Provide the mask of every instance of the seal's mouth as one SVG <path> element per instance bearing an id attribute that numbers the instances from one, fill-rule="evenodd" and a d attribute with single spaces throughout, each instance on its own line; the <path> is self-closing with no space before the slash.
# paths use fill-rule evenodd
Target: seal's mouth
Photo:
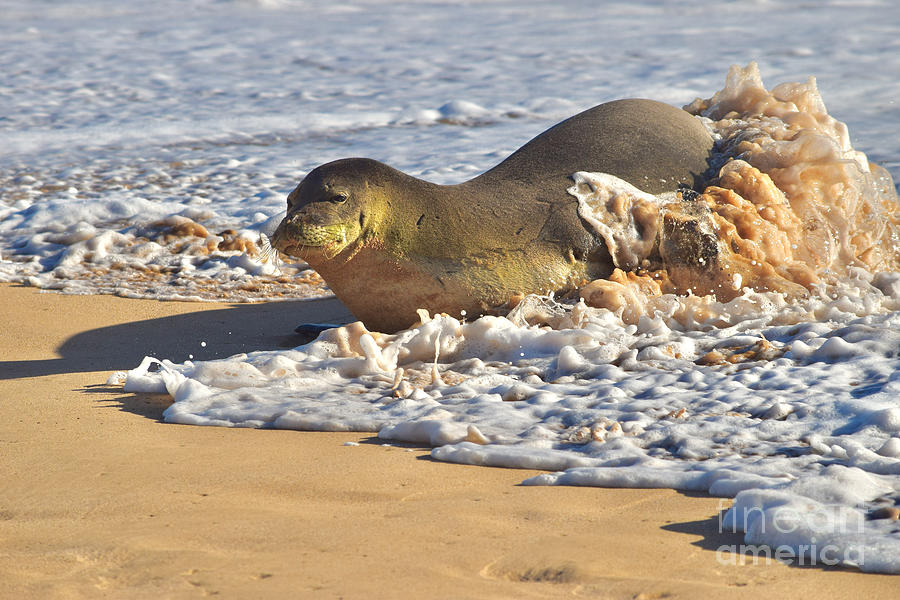
<path id="1" fill-rule="evenodd" d="M 276 230 L 273 236 L 273 245 L 279 252 L 302 259 L 306 259 L 312 250 L 322 253 L 328 260 L 341 252 L 349 243 L 350 228 L 343 223 L 324 225 L 318 225 L 293 221 L 286 218 Z"/>
<path id="2" fill-rule="evenodd" d="M 331 245 L 335 243 L 346 244 L 347 238 L 347 228 L 343 224 L 327 225 L 322 226 L 305 224 L 300 223 L 297 227 L 293 234 L 296 243 L 300 245 L 312 247 L 323 247 Z"/>

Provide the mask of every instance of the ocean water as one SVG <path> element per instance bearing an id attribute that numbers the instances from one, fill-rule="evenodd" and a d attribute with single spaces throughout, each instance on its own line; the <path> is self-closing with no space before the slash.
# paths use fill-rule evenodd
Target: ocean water
<path id="1" fill-rule="evenodd" d="M 489 2 L 464 4 L 370 1 L 342 5 L 284 0 L 154 2 L 5 0 L 0 32 L 0 279 L 71 293 L 112 293 L 132 297 L 243 301 L 327 295 L 326 285 L 302 265 L 274 262 L 258 238 L 277 223 L 287 194 L 310 168 L 336 158 L 366 155 L 438 184 L 459 182 L 485 170 L 552 123 L 598 103 L 622 97 L 647 97 L 682 106 L 722 90 L 730 65 L 756 61 L 767 86 L 815 77 L 828 113 L 849 126 L 849 144 L 900 179 L 900 8 L 888 1 L 778 2 Z M 700 491 L 735 499 L 722 524 L 744 532 L 747 545 L 759 544 L 805 563 L 842 564 L 876 572 L 900 572 L 900 524 L 891 517 L 900 501 L 900 274 L 848 266 L 827 289 L 798 302 L 748 290 L 722 302 L 664 296 L 639 315 L 531 298 L 507 318 L 485 317 L 468 323 L 425 314 L 419 326 L 391 337 L 354 325 L 327 332 L 307 346 L 287 351 L 266 350 L 225 360 L 176 364 L 153 356 L 127 375 L 126 389 L 167 392 L 176 400 L 165 416 L 171 422 L 229 426 L 370 431 L 385 439 L 429 443 L 437 460 L 546 470 L 527 484 L 662 487 Z"/>

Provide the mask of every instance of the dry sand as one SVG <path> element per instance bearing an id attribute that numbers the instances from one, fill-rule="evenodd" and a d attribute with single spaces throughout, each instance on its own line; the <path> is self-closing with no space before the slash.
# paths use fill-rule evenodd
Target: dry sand
<path id="1" fill-rule="evenodd" d="M 111 372 L 135 367 L 146 353 L 181 361 L 296 345 L 304 340 L 289 334 L 298 322 L 349 318 L 336 299 L 261 305 L 224 305 L 131 300 L 105 296 L 67 296 L 0 284 L 0 400 L 0 596 L 8 598 L 196 598 L 213 595 L 230 598 L 543 598 L 579 596 L 606 598 L 895 597 L 900 579 L 839 569 L 799 568 L 745 556 L 745 564 L 725 565 L 716 560 L 718 546 L 742 543 L 739 535 L 717 533 L 717 511 L 728 502 L 666 490 L 523 487 L 516 484 L 534 472 L 443 464 L 429 460 L 427 449 L 386 446 L 366 435 L 182 426 L 160 423 L 165 397 L 127 394 L 104 383 Z"/>

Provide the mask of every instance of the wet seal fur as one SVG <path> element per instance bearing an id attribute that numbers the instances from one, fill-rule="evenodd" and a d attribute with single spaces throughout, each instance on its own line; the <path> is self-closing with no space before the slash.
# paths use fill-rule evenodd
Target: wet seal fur
<path id="1" fill-rule="evenodd" d="M 652 100 L 626 99 L 599 105 L 572 117 L 541 133 L 492 169 L 468 181 L 454 185 L 437 185 L 408 175 L 372 159 L 354 158 L 335 161 L 313 169 L 288 196 L 288 212 L 272 238 L 277 250 L 304 260 L 317 271 L 347 308 L 370 329 L 391 332 L 415 324 L 419 307 L 434 313 L 476 316 L 521 294 L 566 293 L 593 279 L 609 276 L 615 266 L 604 241 L 578 214 L 578 200 L 567 192 L 577 171 L 610 173 L 653 195 L 681 188 L 702 189 L 714 141 L 700 120 L 683 110 Z"/>

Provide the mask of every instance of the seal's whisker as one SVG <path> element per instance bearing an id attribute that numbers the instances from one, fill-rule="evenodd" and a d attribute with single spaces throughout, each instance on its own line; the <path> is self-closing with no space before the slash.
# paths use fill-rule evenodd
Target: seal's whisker
<path id="1" fill-rule="evenodd" d="M 261 232 L 259 235 L 260 255 L 261 262 L 267 262 L 271 261 L 274 262 L 279 259 L 278 252 L 271 243 L 270 239 L 266 234 Z"/>

